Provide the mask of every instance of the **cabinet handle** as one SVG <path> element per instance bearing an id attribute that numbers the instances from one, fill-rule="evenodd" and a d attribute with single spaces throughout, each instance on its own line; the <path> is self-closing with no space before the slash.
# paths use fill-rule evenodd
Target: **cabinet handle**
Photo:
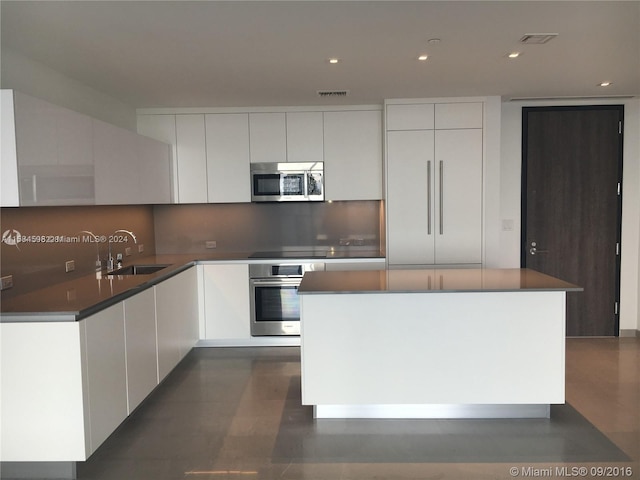
<path id="1" fill-rule="evenodd" d="M 431 235 L 431 228 L 432 218 L 431 209 L 432 205 L 431 194 L 431 163 L 430 159 L 427 163 L 427 196 L 428 218 L 428 235 Z"/>
<path id="2" fill-rule="evenodd" d="M 440 160 L 439 165 L 439 214 L 440 212 L 439 221 L 439 231 L 440 235 L 443 235 L 443 177 L 443 173 L 444 169 L 442 160 Z"/>

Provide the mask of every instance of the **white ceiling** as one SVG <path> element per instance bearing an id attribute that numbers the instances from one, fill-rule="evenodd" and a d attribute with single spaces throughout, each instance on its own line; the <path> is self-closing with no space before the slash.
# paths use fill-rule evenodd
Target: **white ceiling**
<path id="1" fill-rule="evenodd" d="M 437 1 L 150 1 L 1 1 L 1 44 L 134 107 L 249 106 L 347 104 L 379 104 L 386 98 L 498 95 L 506 97 L 575 97 L 640 95 L 640 1 Z M 521 45 L 518 40 L 526 33 L 559 33 L 558 37 L 545 45 Z M 317 90 L 349 89 L 347 98 L 319 98 Z M 515 49 L 524 53 L 513 61 L 504 56 Z M 416 60 L 420 53 L 430 54 L 426 63 Z M 331 56 L 342 59 L 336 66 L 326 62 Z M 614 85 L 605 89 L 596 84 L 610 80 Z M 436 46 L 427 42 L 432 38 L 442 39 Z"/>

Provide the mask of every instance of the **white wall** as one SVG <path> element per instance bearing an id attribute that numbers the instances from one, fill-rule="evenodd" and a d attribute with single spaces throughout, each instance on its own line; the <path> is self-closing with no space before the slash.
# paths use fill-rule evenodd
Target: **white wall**
<path id="1" fill-rule="evenodd" d="M 2 47 L 0 81 L 0 87 L 4 89 L 14 89 L 21 92 L 50 102 L 130 130 L 136 131 L 136 112 L 134 108 L 112 97 L 62 74 L 40 63 L 34 61 L 12 50 Z"/>
<path id="2" fill-rule="evenodd" d="M 502 104 L 501 131 L 501 164 L 500 213 L 502 222 L 513 220 L 514 227 L 512 231 L 502 230 L 500 234 L 501 267 L 520 267 L 520 243 L 521 221 L 520 209 L 521 189 L 521 154 L 522 106 L 621 104 L 625 106 L 625 122 L 623 156 L 623 204 L 622 225 L 620 330 L 640 330 L 639 305 L 638 299 L 640 291 L 639 273 L 640 269 L 640 99 L 611 100 L 524 102 L 507 102 Z"/>

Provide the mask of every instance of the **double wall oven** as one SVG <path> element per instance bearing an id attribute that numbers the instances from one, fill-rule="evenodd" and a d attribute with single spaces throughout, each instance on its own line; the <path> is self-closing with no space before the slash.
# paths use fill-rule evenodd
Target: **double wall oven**
<path id="1" fill-rule="evenodd" d="M 300 308 L 298 296 L 298 288 L 305 272 L 314 271 L 321 271 L 325 269 L 325 264 L 307 261 L 263 264 L 249 264 L 251 303 L 251 336 L 300 335 Z"/>

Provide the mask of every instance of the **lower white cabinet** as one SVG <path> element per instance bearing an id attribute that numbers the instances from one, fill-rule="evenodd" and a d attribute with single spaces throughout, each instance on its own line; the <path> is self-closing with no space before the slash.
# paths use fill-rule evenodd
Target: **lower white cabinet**
<path id="1" fill-rule="evenodd" d="M 157 355 L 155 288 L 149 288 L 124 301 L 125 334 L 126 344 L 127 392 L 128 410 L 129 415 L 135 409 L 158 384 Z"/>
<path id="2" fill-rule="evenodd" d="M 45 315 L 42 322 L 0 323 L 0 363 L 2 367 L 0 378 L 0 403 L 2 407 L 2 420 L 0 424 L 0 462 L 65 462 L 86 460 L 189 351 L 198 339 L 198 291 L 196 268 L 191 268 L 80 321 L 50 322 Z"/>
<path id="3" fill-rule="evenodd" d="M 220 265 L 203 265 L 204 284 L 205 329 L 204 338 L 209 340 L 230 339 L 250 339 L 250 298 L 248 264 L 222 264 Z"/>
<path id="4" fill-rule="evenodd" d="M 128 416 L 127 401 L 127 379 L 125 345 L 124 310 L 121 302 L 83 320 L 86 330 L 86 361 L 89 421 L 90 443 L 90 452 L 94 451 L 118 426 Z"/>
<path id="5" fill-rule="evenodd" d="M 196 268 L 192 267 L 186 271 L 172 277 L 155 286 L 156 298 L 157 345 L 158 353 L 158 379 L 163 379 L 195 345 L 199 337 L 198 327 L 199 323 L 198 298 L 198 286 Z"/>

